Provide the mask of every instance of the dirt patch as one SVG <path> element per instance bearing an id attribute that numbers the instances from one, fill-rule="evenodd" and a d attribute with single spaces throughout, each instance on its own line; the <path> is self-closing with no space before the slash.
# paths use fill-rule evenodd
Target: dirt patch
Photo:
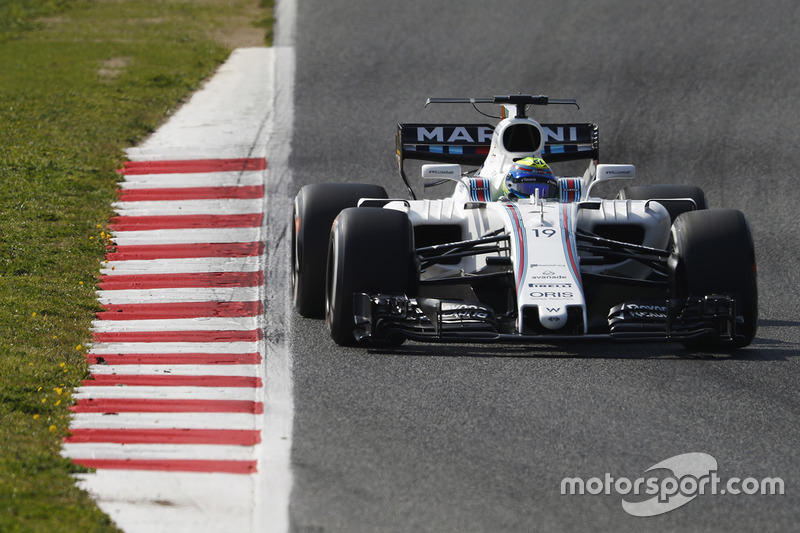
<path id="1" fill-rule="evenodd" d="M 211 34 L 212 38 L 220 44 L 231 49 L 247 47 L 267 46 L 266 36 L 268 31 L 263 27 L 257 26 L 257 22 L 269 15 L 265 9 L 258 7 L 258 0 L 254 0 L 237 15 L 220 17 L 221 26 Z"/>
<path id="2" fill-rule="evenodd" d="M 115 57 L 102 61 L 98 70 L 98 75 L 104 79 L 113 79 L 119 76 L 119 75 L 130 63 L 132 59 L 129 57 Z"/>
<path id="3" fill-rule="evenodd" d="M 241 26 L 230 29 L 223 29 L 213 34 L 214 40 L 225 47 L 233 49 L 247 47 L 253 47 L 266 46 L 265 34 L 265 30 L 262 28 Z"/>
<path id="4" fill-rule="evenodd" d="M 246 47 L 268 46 L 268 27 L 272 18 L 272 11 L 271 2 L 262 0 L 175 0 L 176 3 L 184 2 L 205 5 L 214 9 L 218 8 L 219 13 L 215 17 L 214 28 L 207 35 L 221 46 L 232 49 Z M 36 23 L 51 30 L 73 22 L 68 15 L 60 14 L 35 19 Z M 168 19 L 158 16 L 148 16 L 135 19 L 140 26 L 158 25 L 164 23 Z M 114 77 L 118 73 L 113 66 L 109 67 L 101 66 L 100 76 L 104 78 Z M 124 4 L 127 0 L 93 0 L 102 4 Z"/>

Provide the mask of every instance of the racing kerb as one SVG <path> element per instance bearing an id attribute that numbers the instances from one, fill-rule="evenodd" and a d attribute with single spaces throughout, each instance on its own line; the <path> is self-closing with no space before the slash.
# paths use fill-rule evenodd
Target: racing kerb
<path id="1" fill-rule="evenodd" d="M 264 331 L 266 202 L 265 187 L 270 171 L 266 153 L 274 101 L 274 49 L 252 48 L 236 50 L 210 81 L 157 132 L 141 146 L 128 150 L 129 161 L 120 172 L 124 177 L 109 228 L 113 242 L 101 271 L 98 299 L 103 308 L 93 325 L 93 341 L 87 353 L 92 374 L 74 394 L 74 414 L 62 453 L 76 463 L 97 469 L 95 473 L 78 475 L 79 483 L 123 531 L 261 531 L 265 519 L 258 516 L 263 491 L 264 459 L 263 441 L 278 438 L 290 444 L 290 435 L 261 436 L 267 417 Z"/>

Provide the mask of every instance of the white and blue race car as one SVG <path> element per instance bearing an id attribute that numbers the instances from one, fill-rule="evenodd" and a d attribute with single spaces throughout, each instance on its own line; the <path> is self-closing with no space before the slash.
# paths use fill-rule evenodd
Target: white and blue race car
<path id="1" fill-rule="evenodd" d="M 549 342 L 577 339 L 663 340 L 680 342 L 690 348 L 730 350 L 748 345 L 755 337 L 758 313 L 755 252 L 749 225 L 740 210 L 707 208 L 706 197 L 699 187 L 680 185 L 625 186 L 611 199 L 601 198 L 599 184 L 614 182 L 624 185 L 635 177 L 634 165 L 599 164 L 598 127 L 591 123 L 541 124 L 527 115 L 531 106 L 576 104 L 575 100 L 555 100 L 542 95 L 512 95 L 487 98 L 435 98 L 427 103 L 497 104 L 502 113 L 498 124 L 398 124 L 397 163 L 410 198 L 390 199 L 382 186 L 355 183 L 315 184 L 303 187 L 295 197 L 292 232 L 294 306 L 303 317 L 324 317 L 336 344 L 397 344 L 406 339 L 434 342 Z M 533 157 L 552 163 L 588 159 L 584 175 L 556 178 L 551 189 L 531 189 L 531 195 L 510 195 L 505 183 L 518 161 Z M 418 199 L 404 170 L 409 158 L 430 162 L 420 167 L 426 187 L 455 182 L 453 195 L 438 199 Z"/>

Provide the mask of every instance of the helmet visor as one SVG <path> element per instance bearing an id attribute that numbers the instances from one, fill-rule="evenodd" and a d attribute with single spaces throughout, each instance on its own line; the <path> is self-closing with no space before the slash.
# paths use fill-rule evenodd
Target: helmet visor
<path id="1" fill-rule="evenodd" d="M 535 193 L 538 189 L 540 198 L 556 198 L 558 195 L 558 188 L 556 184 L 548 182 L 522 181 L 521 180 L 513 183 L 513 191 L 520 196 L 529 197 L 535 196 Z"/>

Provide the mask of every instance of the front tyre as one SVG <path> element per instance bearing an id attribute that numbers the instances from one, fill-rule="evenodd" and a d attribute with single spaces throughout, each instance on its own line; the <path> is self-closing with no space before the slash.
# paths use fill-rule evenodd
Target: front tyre
<path id="1" fill-rule="evenodd" d="M 319 318 L 324 317 L 325 280 L 327 249 L 332 224 L 335 218 L 343 209 L 356 206 L 360 198 L 388 198 L 385 188 L 377 185 L 354 183 L 325 183 L 307 185 L 300 189 L 294 200 L 292 223 L 292 286 L 294 306 L 300 315 L 307 318 Z"/>
<path id="2" fill-rule="evenodd" d="M 332 227 L 328 249 L 326 285 L 326 324 L 334 341 L 340 345 L 356 345 L 353 303 L 354 293 L 414 295 L 418 278 L 412 226 L 406 213 L 389 209 L 363 207 L 346 209 L 339 214 Z"/>
<path id="3" fill-rule="evenodd" d="M 715 338 L 705 338 L 685 342 L 686 347 L 692 349 L 714 349 L 731 350 L 749 345 L 755 337 L 758 317 L 758 296 L 755 252 L 750 228 L 743 214 L 738 209 L 693 211 L 679 215 L 672 227 L 672 255 L 670 259 L 671 296 L 677 298 L 692 296 L 719 295 L 727 294 L 735 296 L 737 304 L 737 315 L 743 316 L 743 322 L 737 326 L 738 338 L 726 341 Z"/>

